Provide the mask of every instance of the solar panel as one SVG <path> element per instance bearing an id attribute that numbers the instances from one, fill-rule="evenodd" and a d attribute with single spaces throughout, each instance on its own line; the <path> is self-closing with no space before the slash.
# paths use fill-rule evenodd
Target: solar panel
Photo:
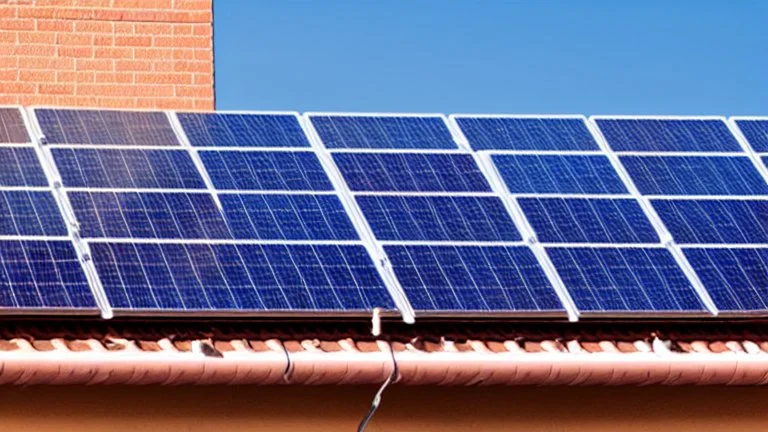
<path id="1" fill-rule="evenodd" d="M 735 123 L 738 127 L 754 151 L 758 153 L 768 153 L 768 119 L 748 119 L 736 118 Z"/>
<path id="2" fill-rule="evenodd" d="M 326 147 L 330 149 L 454 149 L 458 148 L 442 116 L 430 115 L 347 115 L 307 114 L 309 120 Z"/>
<path id="3" fill-rule="evenodd" d="M 194 244 L 170 243 L 92 243 L 91 250 L 107 296 L 114 308 L 127 310 L 232 311 L 340 311 L 369 310 L 375 307 L 395 308 L 379 275 L 371 264 L 367 251 L 360 245 Z"/>
<path id="4" fill-rule="evenodd" d="M 564 194 L 628 194 L 627 188 L 613 167 L 609 159 L 603 155 L 585 155 L 493 154 L 491 158 L 511 193 Z"/>
<path id="5" fill-rule="evenodd" d="M 349 153 L 335 152 L 332 156 L 351 191 L 400 192 L 491 192 L 490 186 L 471 155 L 460 153 Z"/>
<path id="6" fill-rule="evenodd" d="M 586 126 L 583 117 L 564 117 L 464 116 L 456 115 L 452 117 L 461 129 L 473 150 L 479 151 L 486 150 L 522 150 L 545 151 L 580 151 L 599 150 L 597 143 Z"/>
<path id="7" fill-rule="evenodd" d="M 547 252 L 579 310 L 583 312 L 622 313 L 627 312 L 666 313 L 706 313 L 706 309 L 690 282 L 669 251 L 663 248 L 587 248 L 561 247 L 563 248 L 547 248 Z"/>
<path id="8" fill-rule="evenodd" d="M 357 201 L 377 239 L 388 241 L 460 241 L 511 242 L 520 241 L 521 237 L 501 200 L 496 197 L 452 196 L 366 196 L 357 196 Z"/>
<path id="9" fill-rule="evenodd" d="M 621 156 L 620 160 L 641 193 L 647 195 L 768 195 L 768 186 L 749 158 L 745 156 L 722 157 L 718 156 Z"/>
<path id="10" fill-rule="evenodd" d="M 0 192 L 0 235 L 9 236 L 64 236 L 68 234 L 62 215 L 54 198 L 50 191 L 36 191 L 6 190 Z"/>
<path id="11" fill-rule="evenodd" d="M 537 236 L 538 240 L 545 243 L 659 243 L 659 238 L 655 229 L 636 200 L 632 199 L 539 198 L 521 198 L 517 200 Z"/>
<path id="12" fill-rule="evenodd" d="M 18 108 L 0 108 L 0 143 L 30 143 L 30 138 L 25 125 L 21 112 Z"/>
<path id="13" fill-rule="evenodd" d="M 290 195 L 274 194 L 219 194 L 227 222 L 236 238 L 241 239 L 286 240 L 359 240 L 357 232 L 338 197 L 330 195 L 294 194 Z"/>
<path id="14" fill-rule="evenodd" d="M 403 289 L 415 309 L 425 311 L 495 311 L 562 312 L 563 308 L 543 270 L 532 252 L 527 247 L 483 246 L 389 245 L 384 248 Z"/>
<path id="15" fill-rule="evenodd" d="M 658 152 L 742 152 L 741 147 L 722 119 L 706 118 L 618 118 L 596 117 L 595 122 L 599 127 L 609 146 L 615 151 Z"/>
<path id="16" fill-rule="evenodd" d="M 227 225 L 211 195 L 207 193 L 194 193 L 176 192 L 172 193 L 105 192 L 87 191 L 89 192 L 69 192 L 68 197 L 80 226 L 80 235 L 84 238 L 131 238 L 184 239 L 228 239 L 233 238 Z"/>
<path id="17" fill-rule="evenodd" d="M 10 147 L 8 148 L 0 148 L 0 187 L 28 186 L 31 187 L 48 187 L 48 181 L 34 148 L 30 147 Z"/>
<path id="18" fill-rule="evenodd" d="M 51 109 L 43 108 L 34 111 L 40 128 L 47 144 L 81 144 L 147 146 L 176 146 L 180 145 L 167 117 L 163 112 L 95 110 L 83 109 Z"/>
<path id="19" fill-rule="evenodd" d="M 64 186 L 71 188 L 128 188 L 151 189 L 204 189 L 205 184 L 188 152 L 181 150 L 108 149 L 74 148 L 53 148 L 51 152 Z"/>
<path id="20" fill-rule="evenodd" d="M 714 303 L 721 312 L 741 313 L 746 312 L 764 311 L 768 309 L 768 249 L 764 248 L 684 248 L 684 253 L 709 293 Z"/>
<path id="21" fill-rule="evenodd" d="M 317 156 L 313 152 L 257 151 L 200 151 L 199 155 L 215 187 L 220 190 L 234 190 L 331 191 L 333 187 Z"/>
<path id="22" fill-rule="evenodd" d="M 310 147 L 310 143 L 303 131 L 295 114 L 255 114 L 233 113 L 177 113 L 178 120 L 182 126 L 191 145 L 195 146 L 218 147 Z"/>
<path id="23" fill-rule="evenodd" d="M 764 200 L 653 200 L 653 205 L 659 215 L 677 243 L 682 244 L 741 244 L 750 243 L 754 244 L 763 243 L 768 244 L 768 201 Z"/>

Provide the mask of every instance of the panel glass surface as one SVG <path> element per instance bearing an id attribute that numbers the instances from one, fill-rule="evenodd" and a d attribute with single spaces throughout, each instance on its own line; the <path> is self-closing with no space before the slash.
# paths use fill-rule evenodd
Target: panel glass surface
<path id="1" fill-rule="evenodd" d="M 600 150 L 582 118 L 536 118 L 456 117 L 456 121 L 470 144 L 473 150 L 557 150 L 561 151 L 586 150 Z"/>
<path id="2" fill-rule="evenodd" d="M 351 149 L 356 148 L 379 149 L 458 149 L 443 118 L 426 116 L 347 116 L 325 115 L 311 115 L 310 119 L 315 129 L 326 147 L 330 149 Z"/>
<path id="3" fill-rule="evenodd" d="M 110 188 L 177 189 L 203 189 L 206 185 L 187 151 L 179 150 L 104 149 L 65 148 L 55 148 L 51 151 L 65 187 Z"/>
<path id="4" fill-rule="evenodd" d="M 768 201 L 764 200 L 653 200 L 652 204 L 677 243 L 682 244 L 695 244 L 700 243 L 721 244 L 768 243 Z"/>
<path id="5" fill-rule="evenodd" d="M 597 194 L 624 194 L 629 192 L 607 157 L 600 155 L 531 155 L 493 154 L 491 158 L 511 193 L 528 193 Z"/>
<path id="6" fill-rule="evenodd" d="M 547 248 L 547 252 L 578 309 L 583 312 L 648 313 L 671 312 L 683 313 L 696 312 L 705 313 L 706 309 L 690 282 L 669 251 L 662 248 L 572 248 Z"/>
<path id="7" fill-rule="evenodd" d="M 684 253 L 710 295 L 718 310 L 727 312 L 764 311 L 768 309 L 768 249 L 764 248 L 685 248 Z"/>
<path id="8" fill-rule="evenodd" d="M 35 109 L 35 114 L 47 144 L 85 144 L 108 145 L 153 146 L 176 146 L 180 145 L 167 117 L 163 112 L 98 110 L 76 109 Z"/>
<path id="9" fill-rule="evenodd" d="M 28 186 L 31 187 L 49 187 L 48 181 L 36 152 L 33 147 L 8 147 L 6 148 L 0 148 L 0 187 Z"/>
<path id="10" fill-rule="evenodd" d="M 83 269 L 70 240 L 56 241 L 7 240 L 1 240 L 0 245 L 0 307 L 12 309 L 57 309 L 92 310 L 97 308 Z"/>
<path id="11" fill-rule="evenodd" d="M 196 146 L 221 147 L 311 147 L 303 131 L 296 116 L 288 114 L 191 113 L 176 113 L 191 145 Z"/>
<path id="12" fill-rule="evenodd" d="M 357 232 L 338 197 L 331 195 L 294 194 L 290 195 L 268 194 L 219 194 L 226 219 L 236 239 L 287 240 L 359 240 Z"/>
<path id="13" fill-rule="evenodd" d="M 601 118 L 595 120 L 610 147 L 615 151 L 660 152 L 741 152 L 742 150 L 736 139 L 730 132 L 725 122 L 718 119 L 605 119 Z"/>
<path id="14" fill-rule="evenodd" d="M 684 156 L 621 156 L 620 160 L 640 192 L 645 195 L 768 195 L 768 185 L 748 157 Z"/>
<path id="15" fill-rule="evenodd" d="M 429 192 L 491 192 L 490 187 L 471 154 L 456 153 L 447 154 L 430 153 L 334 153 L 333 158 L 351 190 L 356 191 Z"/>
<path id="16" fill-rule="evenodd" d="M 381 240 L 398 241 L 502 241 L 510 242 L 520 241 L 521 237 L 517 230 L 501 200 L 495 197 L 439 196 L 357 196 L 357 201 L 377 239 Z"/>
<path id="17" fill-rule="evenodd" d="M 6 190 L 0 192 L 0 235 L 15 236 L 64 236 L 68 234 L 62 215 L 54 198 L 50 191 L 34 191 Z"/>
<path id="18" fill-rule="evenodd" d="M 20 111 L 18 108 L 0 108 L 0 143 L 29 143 L 30 139 Z"/>
<path id="19" fill-rule="evenodd" d="M 200 151 L 200 157 L 215 187 L 220 190 L 283 190 L 330 191 L 334 188 L 316 155 L 311 152 L 246 151 Z"/>
<path id="20" fill-rule="evenodd" d="M 768 152 L 768 120 L 736 120 L 737 125 L 748 142 L 754 151 L 759 153 Z"/>
<path id="21" fill-rule="evenodd" d="M 659 238 L 653 226 L 635 199 L 594 199 L 572 198 L 519 198 L 518 202 L 539 241 L 547 243 L 659 243 Z"/>
<path id="22" fill-rule="evenodd" d="M 218 311 L 340 311 L 369 310 L 375 307 L 395 308 L 366 250 L 358 245 L 199 244 L 105 243 L 92 243 L 91 248 L 95 264 L 109 301 L 117 309 L 141 310 Z"/>
<path id="23" fill-rule="evenodd" d="M 564 311 L 553 288 L 532 252 L 527 247 L 483 246 L 389 245 L 384 248 L 400 283 L 415 310 L 420 311 L 452 311 L 535 312 Z"/>

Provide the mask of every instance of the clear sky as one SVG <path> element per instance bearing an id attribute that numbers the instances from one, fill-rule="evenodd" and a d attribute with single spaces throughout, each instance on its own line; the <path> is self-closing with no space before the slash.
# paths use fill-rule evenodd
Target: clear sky
<path id="1" fill-rule="evenodd" d="M 409 0 L 363 1 L 214 0 L 215 58 L 217 109 L 261 110 L 522 113 L 768 115 L 768 1 L 575 1 L 509 1 Z"/>

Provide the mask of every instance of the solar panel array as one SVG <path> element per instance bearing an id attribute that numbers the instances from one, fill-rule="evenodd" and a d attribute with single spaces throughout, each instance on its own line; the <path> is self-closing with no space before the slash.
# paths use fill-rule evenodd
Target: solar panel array
<path id="1" fill-rule="evenodd" d="M 598 144 L 583 117 L 453 116 L 454 120 L 473 149 L 486 154 L 531 230 L 537 243 L 541 245 L 580 313 L 622 314 L 643 313 L 705 313 L 706 309 L 687 277 L 672 255 L 662 244 L 657 230 L 642 206 L 622 179 L 607 152 Z"/>
<path id="2" fill-rule="evenodd" d="M 311 113 L 302 118 L 292 113 L 177 113 L 73 109 L 36 109 L 28 111 L 42 138 L 38 144 L 19 108 L 0 109 L 0 310 L 28 313 L 134 313 L 261 314 L 368 314 L 375 307 L 420 315 L 505 315 L 546 317 L 704 315 L 710 312 L 737 316 L 768 313 L 768 153 L 768 118 L 683 118 L 544 116 L 494 116 L 382 115 Z"/>
<path id="3" fill-rule="evenodd" d="M 674 241 L 679 246 L 720 313 L 742 313 L 766 310 L 768 298 L 768 269 L 764 247 L 768 243 L 768 184 L 753 160 L 730 131 L 723 118 L 613 118 L 599 117 L 596 121 L 611 148 L 615 151 L 636 187 L 650 202 Z"/>
<path id="4" fill-rule="evenodd" d="M 339 171 L 393 270 L 406 296 L 417 313 L 483 312 L 533 314 L 563 314 L 564 310 L 547 276 L 530 249 L 526 246 L 502 199 L 494 192 L 472 153 L 457 146 L 443 116 L 314 115 L 308 117 L 321 142 L 330 152 Z"/>

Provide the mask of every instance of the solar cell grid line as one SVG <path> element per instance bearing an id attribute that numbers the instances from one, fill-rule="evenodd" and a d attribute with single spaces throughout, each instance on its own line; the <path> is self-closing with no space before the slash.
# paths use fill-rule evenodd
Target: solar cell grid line
<path id="1" fill-rule="evenodd" d="M 768 117 L 730 117 L 728 122 L 737 138 L 755 162 L 764 179 L 768 182 Z"/>
<path id="2" fill-rule="evenodd" d="M 174 112 L 180 129 L 184 135 L 183 140 L 193 147 L 237 148 L 242 147 L 272 149 L 299 148 L 310 148 L 311 145 L 302 127 L 299 113 L 288 111 L 262 111 L 258 112 L 240 111 L 218 111 L 211 113 L 183 112 Z"/>
<path id="3" fill-rule="evenodd" d="M 165 112 L 159 111 L 151 111 L 103 109 L 57 108 L 32 108 L 31 111 L 38 129 L 44 138 L 45 145 L 139 146 L 150 147 L 178 147 L 180 144 Z"/>
<path id="4" fill-rule="evenodd" d="M 304 118 L 325 148 L 332 149 L 363 150 L 398 150 L 419 149 L 423 150 L 434 149 L 454 150 L 459 148 L 455 134 L 448 126 L 445 116 L 441 114 L 387 113 L 347 113 L 325 112 L 310 112 L 304 114 Z"/>
<path id="5" fill-rule="evenodd" d="M 28 122 L 22 111 L 21 107 L 15 106 L 0 106 L 0 145 L 17 144 L 31 144 L 31 139 L 28 131 L 29 127 Z"/>

